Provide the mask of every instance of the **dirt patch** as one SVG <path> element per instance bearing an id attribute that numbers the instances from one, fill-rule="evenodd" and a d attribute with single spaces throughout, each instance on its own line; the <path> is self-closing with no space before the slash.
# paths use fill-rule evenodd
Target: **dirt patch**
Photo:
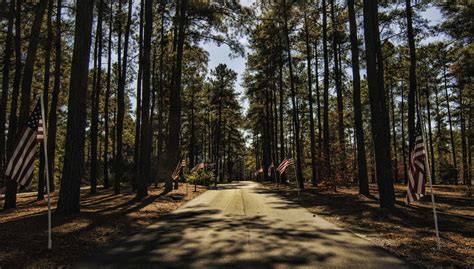
<path id="1" fill-rule="evenodd" d="M 434 268 L 474 268 L 474 200 L 465 196 L 466 190 L 464 186 L 444 185 L 438 185 L 434 187 L 441 241 L 441 250 L 437 249 L 430 195 L 426 196 L 411 206 L 407 207 L 404 202 L 406 191 L 405 185 L 396 185 L 396 208 L 387 212 L 379 208 L 377 187 L 374 183 L 370 185 L 372 197 L 366 197 L 358 194 L 358 190 L 356 186 L 339 187 L 337 192 L 324 188 L 315 188 L 308 185 L 298 198 L 295 186 L 285 185 L 278 186 L 273 183 L 264 183 L 264 188 L 275 192 L 340 226 L 345 228 L 420 266 Z"/>
<path id="2" fill-rule="evenodd" d="M 125 187 L 120 195 L 114 195 L 113 188 L 107 190 L 99 189 L 97 194 L 91 195 L 88 189 L 81 189 L 81 213 L 73 216 L 52 215 L 52 230 L 53 250 L 47 250 L 47 200 L 36 202 L 36 193 L 20 194 L 17 200 L 17 209 L 0 213 L 0 268 L 35 267 L 56 267 L 70 264 L 76 261 L 81 257 L 95 252 L 106 244 L 110 244 L 139 231 L 155 221 L 159 217 L 176 209 L 186 202 L 196 197 L 206 190 L 202 187 L 198 187 L 197 192 L 193 192 L 194 187 L 190 185 L 187 191 L 185 184 L 180 184 L 179 189 L 165 195 L 162 194 L 163 186 L 149 189 L 149 196 L 142 200 L 135 200 L 135 194 Z M 52 196 L 52 207 L 55 208 L 58 196 L 56 191 Z M 4 204 L 1 198 L 0 204 Z"/>

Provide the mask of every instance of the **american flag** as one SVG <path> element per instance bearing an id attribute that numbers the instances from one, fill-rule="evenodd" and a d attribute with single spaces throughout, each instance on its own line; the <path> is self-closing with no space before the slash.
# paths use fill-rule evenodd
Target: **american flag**
<path id="1" fill-rule="evenodd" d="M 176 167 L 171 176 L 173 180 L 177 180 L 182 172 L 184 167 L 186 167 L 187 163 L 185 159 L 181 159 L 183 160 L 180 160 Z"/>
<path id="2" fill-rule="evenodd" d="M 28 187 L 31 184 L 34 167 L 34 162 L 37 144 L 44 140 L 44 135 L 43 122 L 41 112 L 41 103 L 39 100 L 27 121 L 26 125 L 18 137 L 13 153 L 10 158 L 5 173 L 5 175 L 12 180 L 17 181 L 20 185 Z"/>
<path id="3" fill-rule="evenodd" d="M 263 173 L 263 168 L 261 168 L 259 169 L 257 171 L 256 170 L 254 174 L 255 174 L 256 177 L 259 173 Z"/>
<path id="4" fill-rule="evenodd" d="M 289 166 L 293 164 L 294 162 L 292 158 L 288 159 L 284 159 L 280 165 L 278 166 L 276 170 L 281 174 L 283 174 L 287 168 Z"/>
<path id="5" fill-rule="evenodd" d="M 191 173 L 194 173 L 199 171 L 205 168 L 206 164 L 204 163 L 200 163 L 196 165 L 191 171 Z"/>
<path id="6" fill-rule="evenodd" d="M 425 161 L 426 155 L 420 122 L 418 121 L 415 131 L 414 138 L 415 136 L 415 142 L 412 149 L 410 158 L 408 175 L 409 179 L 407 186 L 406 204 L 409 204 L 419 199 L 425 195 L 425 188 L 426 176 Z"/>
<path id="7" fill-rule="evenodd" d="M 272 162 L 268 169 L 268 176 L 270 177 L 272 173 L 272 169 L 274 168 L 274 164 Z"/>

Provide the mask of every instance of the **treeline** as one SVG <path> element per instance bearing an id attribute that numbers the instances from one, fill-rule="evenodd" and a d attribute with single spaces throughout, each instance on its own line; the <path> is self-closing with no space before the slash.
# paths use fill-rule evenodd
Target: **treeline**
<path id="1" fill-rule="evenodd" d="M 71 213 L 80 211 L 80 187 L 85 183 L 90 185 L 90 192 L 94 195 L 99 184 L 120 194 L 123 184 L 131 185 L 138 198 L 145 197 L 150 184 L 164 180 L 166 193 L 174 188 L 170 176 L 179 159 L 186 158 L 190 168 L 201 162 L 214 163 L 215 173 L 220 181 L 243 176 L 245 145 L 242 130 L 243 118 L 238 94 L 235 90 L 237 74 L 225 65 L 219 65 L 208 74 L 208 53 L 199 46 L 206 42 L 229 45 L 233 53 L 242 55 L 243 47 L 238 41 L 244 29 L 243 24 L 252 12 L 238 4 L 209 4 L 186 0 L 175 1 L 89 0 L 80 1 L 52 0 L 27 1 L 23 0 L 1 1 L 2 18 L 1 23 L 2 92 L 0 110 L 0 147 L 2 183 L 5 188 L 5 209 L 16 207 L 17 183 L 3 176 L 5 167 L 15 145 L 15 140 L 38 96 L 43 94 L 47 105 L 48 147 L 49 171 L 52 189 L 59 187 L 58 213 Z M 39 156 L 33 188 L 38 188 L 38 200 L 44 199 L 45 183 L 44 160 Z"/>
<path id="2" fill-rule="evenodd" d="M 250 36 L 250 49 L 244 83 L 250 103 L 248 127 L 251 131 L 253 146 L 251 166 L 266 171 L 273 163 L 277 164 L 285 158 L 293 157 L 296 165 L 296 177 L 302 187 L 305 180 L 311 180 L 313 185 L 324 183 L 335 189 L 337 185 L 346 182 L 358 182 L 361 195 L 370 195 L 368 182 L 377 182 L 380 195 L 380 206 L 386 208 L 393 207 L 395 202 L 393 183 L 406 181 L 411 146 L 418 114 L 424 123 L 433 182 L 471 185 L 472 161 L 472 137 L 473 67 L 472 23 L 468 18 L 474 9 L 471 4 L 448 1 L 436 5 L 426 1 L 380 4 L 375 1 L 338 1 L 332 0 L 310 1 L 282 1 L 258 2 L 260 12 L 253 18 Z M 435 25 L 422 16 L 428 10 L 435 14 L 439 11 L 442 17 L 441 22 Z M 263 174 L 267 180 L 274 180 L 273 175 Z"/>

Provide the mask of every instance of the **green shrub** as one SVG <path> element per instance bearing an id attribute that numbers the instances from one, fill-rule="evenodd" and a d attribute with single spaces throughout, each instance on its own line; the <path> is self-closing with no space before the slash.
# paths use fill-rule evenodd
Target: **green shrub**
<path id="1" fill-rule="evenodd" d="M 458 179 L 458 170 L 452 165 L 448 163 L 442 163 L 440 166 L 440 176 L 442 183 L 455 183 Z"/>
<path id="2" fill-rule="evenodd" d="M 214 183 L 216 179 L 214 173 L 211 171 L 209 171 L 202 170 L 197 172 L 192 173 L 187 176 L 187 181 L 191 184 L 195 184 L 199 185 L 208 186 Z"/>

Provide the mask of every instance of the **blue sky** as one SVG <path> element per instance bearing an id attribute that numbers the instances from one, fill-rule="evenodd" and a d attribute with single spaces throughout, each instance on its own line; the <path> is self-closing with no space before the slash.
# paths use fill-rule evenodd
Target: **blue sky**
<path id="1" fill-rule="evenodd" d="M 218 45 L 211 43 L 202 45 L 204 49 L 209 52 L 209 59 L 208 68 L 209 70 L 214 69 L 218 64 L 222 63 L 226 64 L 229 68 L 237 72 L 238 76 L 236 87 L 238 92 L 243 93 L 243 89 L 241 85 L 242 81 L 242 75 L 245 69 L 245 65 L 246 59 L 242 57 L 233 58 L 229 57 L 230 51 L 229 47 L 226 45 L 216 46 Z M 241 0 L 240 3 L 245 6 L 249 6 L 256 1 L 252 0 Z M 248 106 L 247 100 L 243 100 L 243 106 L 245 110 Z M 245 37 L 240 40 L 244 44 L 248 44 Z M 240 95 L 243 96 L 243 94 Z"/>

